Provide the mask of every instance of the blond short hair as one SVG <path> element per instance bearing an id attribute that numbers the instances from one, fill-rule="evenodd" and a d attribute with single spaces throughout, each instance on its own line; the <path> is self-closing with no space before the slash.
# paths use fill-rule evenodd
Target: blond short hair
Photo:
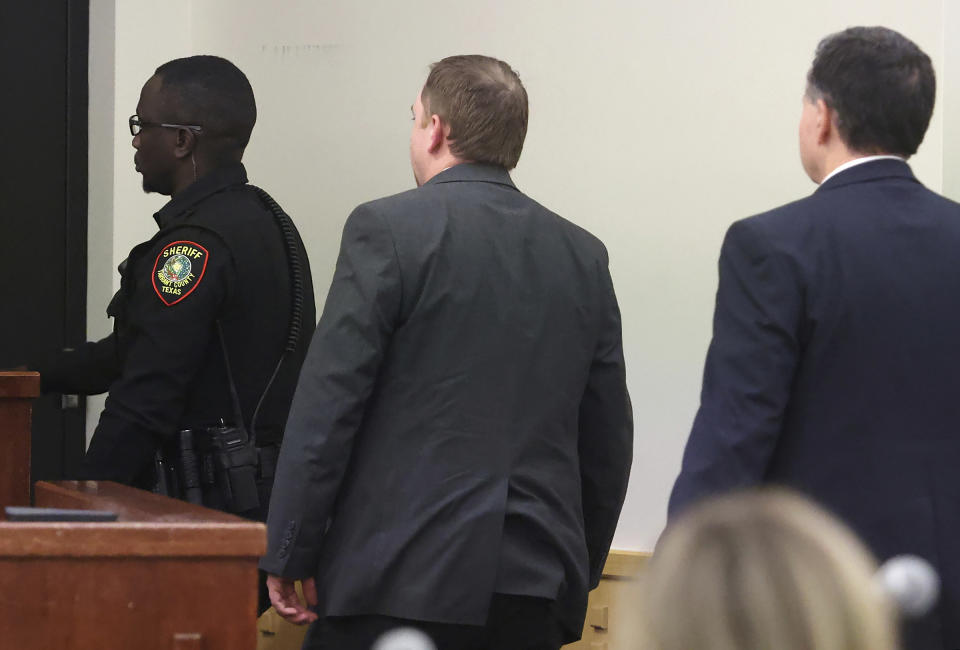
<path id="1" fill-rule="evenodd" d="M 896 650 L 897 642 L 893 605 L 875 582 L 876 563 L 868 551 L 843 524 L 804 498 L 789 492 L 778 490 L 739 493 L 710 499 L 692 508 L 667 529 L 640 581 L 640 649 L 650 650 Z"/>

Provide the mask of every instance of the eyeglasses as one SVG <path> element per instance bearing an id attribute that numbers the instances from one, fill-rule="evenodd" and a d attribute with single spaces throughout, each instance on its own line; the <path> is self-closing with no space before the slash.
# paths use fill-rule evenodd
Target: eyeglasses
<path id="1" fill-rule="evenodd" d="M 136 136 L 146 127 L 157 127 L 183 129 L 188 129 L 198 134 L 202 133 L 202 126 L 196 125 L 188 125 L 169 123 L 159 123 L 142 121 L 138 115 L 134 114 L 128 120 L 131 135 Z"/>

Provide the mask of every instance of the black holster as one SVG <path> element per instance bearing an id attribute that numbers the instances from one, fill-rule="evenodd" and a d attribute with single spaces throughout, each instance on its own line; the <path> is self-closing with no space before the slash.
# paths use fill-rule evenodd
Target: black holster
<path id="1" fill-rule="evenodd" d="M 221 425 L 200 430 L 198 437 L 200 451 L 208 458 L 206 471 L 208 478 L 212 464 L 214 483 L 220 491 L 227 511 L 235 513 L 241 513 L 258 508 L 260 504 L 257 485 L 258 463 L 258 451 L 254 442 L 243 427 Z"/>
<path id="2" fill-rule="evenodd" d="M 222 418 L 219 425 L 178 431 L 174 444 L 167 444 L 162 453 L 157 453 L 155 492 L 249 517 L 262 518 L 267 505 L 278 455 L 277 446 L 258 448 L 244 423 L 242 411 L 231 368 L 230 360 L 221 324 L 218 319 L 216 326 L 224 362 L 234 420 L 238 425 L 227 425 Z M 284 359 L 282 354 L 277 367 L 262 394 L 251 421 L 250 430 L 255 430 L 258 408 Z"/>
<path id="3" fill-rule="evenodd" d="M 200 505 L 205 505 L 237 514 L 245 514 L 260 507 L 260 482 L 266 478 L 272 479 L 273 465 L 264 461 L 277 455 L 257 448 L 254 442 L 243 428 L 222 424 L 216 426 L 182 430 L 177 434 L 175 444 L 169 444 L 157 455 L 155 492 Z"/>

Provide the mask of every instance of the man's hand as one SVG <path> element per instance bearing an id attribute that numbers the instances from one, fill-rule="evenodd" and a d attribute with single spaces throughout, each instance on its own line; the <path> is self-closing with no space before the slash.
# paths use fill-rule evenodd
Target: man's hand
<path id="1" fill-rule="evenodd" d="M 315 578 L 305 578 L 301 584 L 306 604 L 302 603 L 296 591 L 294 579 L 280 577 L 273 575 L 267 575 L 267 586 L 271 602 L 275 609 L 284 619 L 299 626 L 317 621 L 318 615 L 309 608 L 317 606 L 317 595 Z"/>

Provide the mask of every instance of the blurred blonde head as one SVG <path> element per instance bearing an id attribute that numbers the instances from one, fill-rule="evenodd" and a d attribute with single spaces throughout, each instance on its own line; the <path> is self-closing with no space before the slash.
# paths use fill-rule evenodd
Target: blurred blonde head
<path id="1" fill-rule="evenodd" d="M 864 546 L 838 521 L 802 497 L 785 491 L 743 492 L 708 500 L 694 506 L 667 529 L 640 582 L 640 649 L 645 650 L 894 650 L 897 646 L 894 609 L 874 580 L 876 564 Z"/>

